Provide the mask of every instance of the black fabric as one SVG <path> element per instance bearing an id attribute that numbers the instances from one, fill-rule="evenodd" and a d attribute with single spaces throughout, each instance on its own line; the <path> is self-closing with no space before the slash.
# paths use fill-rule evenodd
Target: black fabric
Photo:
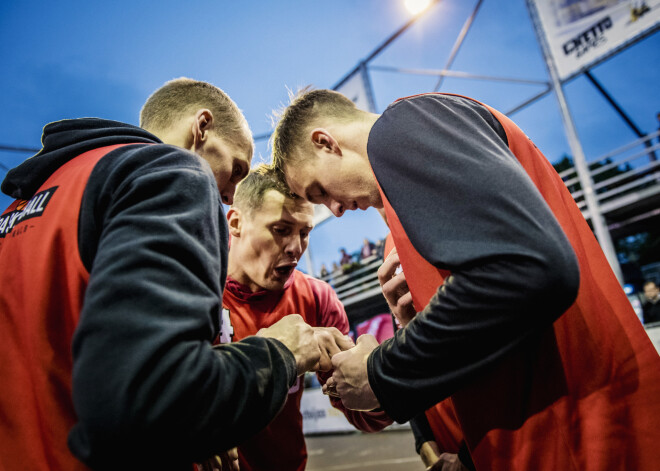
<path id="1" fill-rule="evenodd" d="M 88 180 L 80 210 L 78 234 L 81 259 L 91 275 L 73 342 L 73 402 L 79 421 L 69 434 L 69 447 L 77 457 L 94 469 L 190 469 L 192 463 L 229 449 L 265 426 L 279 411 L 296 376 L 295 358 L 281 342 L 254 336 L 235 344 L 212 347 L 211 342 L 219 330 L 222 290 L 226 276 L 228 232 L 215 180 L 207 163 L 194 153 L 164 144 L 142 129 L 111 121 L 86 119 L 62 121 L 45 126 L 42 151 L 7 174 L 1 189 L 28 198 L 54 170 L 86 150 L 111 144 L 141 142 L 114 150 L 98 162 Z"/>
<path id="2" fill-rule="evenodd" d="M 660 322 L 660 300 L 653 303 L 647 300 L 642 304 L 643 316 L 643 323 L 648 324 L 658 322 Z"/>
<path id="3" fill-rule="evenodd" d="M 473 462 L 468 448 L 466 443 L 462 442 L 458 453 L 458 457 L 462 464 L 470 471 L 476 471 L 476 468 Z"/>
<path id="4" fill-rule="evenodd" d="M 454 393 L 530 336 L 549 327 L 574 301 L 579 284 L 579 272 L 576 257 L 569 242 L 548 206 L 501 136 L 501 127 L 488 109 L 469 99 L 432 93 L 402 100 L 390 106 L 374 124 L 368 140 L 368 156 L 376 177 L 416 250 L 435 267 L 451 271 L 451 275 L 426 306 L 405 328 L 398 331 L 371 354 L 368 361 L 369 381 L 384 410 L 398 422 L 403 422 Z"/>
<path id="5" fill-rule="evenodd" d="M 160 143 L 161 141 L 155 136 L 138 127 L 110 120 L 96 119 L 78 119 L 76 120 L 63 120 L 47 124 L 44 128 L 42 138 L 42 150 L 37 154 L 15 168 L 9 171 L 0 188 L 2 192 L 16 199 L 29 199 L 39 187 L 51 174 L 65 163 L 80 154 L 99 147 L 129 143 Z"/>
<path id="6" fill-rule="evenodd" d="M 422 446 L 425 442 L 435 441 L 435 438 L 431 429 L 427 418 L 424 412 L 423 412 L 410 419 L 409 423 L 415 440 L 415 448 L 418 455 Z"/>

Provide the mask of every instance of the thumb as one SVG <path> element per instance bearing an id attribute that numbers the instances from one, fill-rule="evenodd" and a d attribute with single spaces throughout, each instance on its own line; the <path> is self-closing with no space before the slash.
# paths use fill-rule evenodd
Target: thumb
<path id="1" fill-rule="evenodd" d="M 336 369 L 340 364 L 341 363 L 344 356 L 348 355 L 347 351 L 343 351 L 345 352 L 340 352 L 333 355 L 331 359 L 331 363 L 333 367 L 333 369 Z"/>

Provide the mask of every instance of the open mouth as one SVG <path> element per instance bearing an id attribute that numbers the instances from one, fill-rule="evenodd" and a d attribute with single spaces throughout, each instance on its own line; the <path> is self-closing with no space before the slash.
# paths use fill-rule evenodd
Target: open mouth
<path id="1" fill-rule="evenodd" d="M 292 273 L 296 266 L 297 265 L 288 265 L 284 266 L 280 266 L 275 268 L 275 271 L 279 276 L 284 277 L 289 277 Z"/>

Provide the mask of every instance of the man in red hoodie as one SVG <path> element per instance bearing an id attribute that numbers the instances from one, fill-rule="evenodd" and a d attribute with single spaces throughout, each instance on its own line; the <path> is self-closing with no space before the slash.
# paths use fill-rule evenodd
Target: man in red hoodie
<path id="1" fill-rule="evenodd" d="M 349 324 L 344 308 L 329 284 L 303 273 L 295 268 L 308 245 L 310 232 L 313 227 L 313 205 L 291 194 L 275 173 L 261 166 L 238 185 L 232 206 L 226 214 L 231 238 L 227 282 L 223 299 L 223 321 L 220 341 L 224 343 L 238 341 L 275 323 L 288 314 L 300 314 L 307 323 L 315 328 L 321 351 L 318 379 L 322 385 L 332 373 L 331 355 L 355 346 L 348 336 Z M 277 416 L 265 429 L 238 445 L 241 471 L 304 470 L 307 460 L 306 447 L 302 430 L 302 417 L 300 406 L 304 385 L 301 376 L 291 389 L 284 407 Z M 330 398 L 332 405 L 341 411 L 357 429 L 367 432 L 377 432 L 393 421 L 382 411 L 360 412 L 346 409 L 338 398 Z"/>

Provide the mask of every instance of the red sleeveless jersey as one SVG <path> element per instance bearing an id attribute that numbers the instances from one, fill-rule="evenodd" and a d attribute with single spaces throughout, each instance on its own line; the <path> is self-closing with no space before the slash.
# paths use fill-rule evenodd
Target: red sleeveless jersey
<path id="1" fill-rule="evenodd" d="M 465 439 L 477 470 L 571 470 L 590 471 L 611 469 L 640 471 L 657 469 L 660 458 L 658 419 L 660 415 L 660 357 L 648 337 L 621 288 L 591 230 L 560 177 L 549 162 L 523 132 L 505 115 L 483 104 L 495 116 L 505 131 L 509 147 L 548 204 L 573 247 L 580 267 L 580 285 L 576 302 L 553 324 L 554 340 L 548 344 L 544 357 L 536 359 L 533 371 L 525 373 L 522 358 L 510 355 L 491 370 L 426 413 L 436 438 L 449 452 L 461 439 Z M 379 186 L 392 236 L 417 310 L 423 309 L 449 274 L 432 266 L 415 250 L 391 205 Z M 519 420 L 523 424 L 508 428 L 501 425 Z M 509 396 L 511 385 L 515 385 L 516 397 Z M 555 398 L 548 406 L 548 398 Z"/>
<path id="2" fill-rule="evenodd" d="M 15 200 L 0 217 L 0 285 L 0 331 L 5 333 L 0 344 L 0 377 L 3 383 L 2 398 L 0 402 L 0 469 L 29 469 L 78 470 L 87 468 L 70 453 L 67 446 L 67 436 L 76 419 L 72 401 L 72 365 L 71 342 L 79 317 L 89 276 L 80 257 L 78 243 L 78 222 L 80 206 L 87 181 L 96 163 L 106 154 L 121 145 L 114 145 L 86 152 L 66 163 L 48 178 L 29 201 Z"/>

